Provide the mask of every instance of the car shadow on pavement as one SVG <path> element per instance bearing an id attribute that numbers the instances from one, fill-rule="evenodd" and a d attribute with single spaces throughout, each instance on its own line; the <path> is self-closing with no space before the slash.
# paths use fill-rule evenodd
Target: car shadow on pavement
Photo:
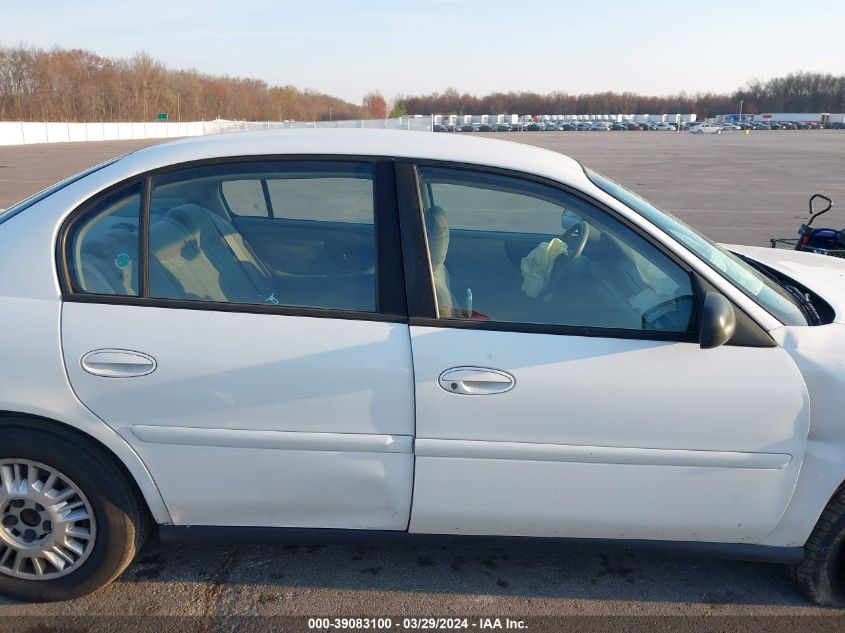
<path id="1" fill-rule="evenodd" d="M 808 605 L 795 590 L 781 565 L 691 558 L 623 550 L 600 550 L 564 545 L 524 543 L 491 546 L 480 544 L 425 546 L 388 544 L 358 545 L 236 545 L 165 543 L 152 539 L 123 576 L 120 582 L 191 582 L 264 587 L 264 593 L 271 596 L 274 587 L 290 589 L 301 588 L 547 598 L 564 599 L 663 602 L 738 605 Z"/>

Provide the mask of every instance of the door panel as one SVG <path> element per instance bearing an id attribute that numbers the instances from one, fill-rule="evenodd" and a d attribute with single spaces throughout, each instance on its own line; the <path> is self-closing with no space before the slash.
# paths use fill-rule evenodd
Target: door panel
<path id="1" fill-rule="evenodd" d="M 372 276 L 374 272 L 375 255 L 373 246 L 374 236 L 372 224 L 346 223 L 264 218 L 236 218 L 232 221 L 264 263 L 277 275 L 313 275 L 318 274 L 336 276 L 367 273 Z"/>
<path id="2" fill-rule="evenodd" d="M 802 377 L 787 354 L 779 348 L 746 348 L 729 346 L 703 351 L 696 344 L 413 326 L 411 330 L 416 383 L 417 445 L 414 500 L 410 531 L 419 532 L 744 542 L 758 541 L 776 524 L 792 493 L 804 453 L 809 421 L 808 398 Z M 504 393 L 470 396 L 447 392 L 437 381 L 444 369 L 463 365 L 493 368 L 512 374 L 516 386 Z"/>
<path id="3" fill-rule="evenodd" d="M 180 524 L 245 525 L 406 529 L 412 478 L 411 438 L 414 430 L 410 349 L 406 324 L 307 317 L 81 303 L 70 302 L 63 306 L 62 333 L 65 360 L 71 384 L 82 402 L 129 441 L 150 469 L 175 520 Z M 90 351 L 109 348 L 137 352 L 155 360 L 155 370 L 145 375 L 127 378 L 95 376 L 82 369 L 81 360 Z"/>
<path id="4" fill-rule="evenodd" d="M 401 217 L 437 228 L 413 244 L 429 255 L 435 308 L 419 309 L 411 328 L 417 415 L 415 482 L 410 531 L 419 532 L 758 543 L 776 525 L 792 494 L 805 450 L 809 421 L 809 402 L 802 376 L 788 355 L 778 347 L 750 348 L 733 345 L 703 351 L 696 342 L 699 286 L 688 268 L 645 236 L 585 196 L 513 175 L 450 167 L 419 166 L 410 186 L 418 186 L 421 205 Z M 439 301 L 473 297 L 472 308 L 439 310 Z M 477 370 L 468 385 L 443 379 L 466 368 Z"/>
<path id="5" fill-rule="evenodd" d="M 527 300 L 519 290 L 522 281 L 520 265 L 521 259 L 541 242 L 549 240 L 552 236 L 530 233 L 526 234 L 494 231 L 474 231 L 451 229 L 449 254 L 446 261 L 450 275 L 450 285 L 459 305 L 466 308 L 467 291 L 470 291 L 476 306 L 496 305 L 494 309 L 485 309 L 485 313 L 493 312 L 496 318 L 507 319 L 512 314 L 517 315 L 525 311 L 521 306 Z M 470 276 L 464 271 L 473 271 Z"/>
<path id="6" fill-rule="evenodd" d="M 327 222 L 285 219 L 236 217 L 232 221 L 270 272 L 279 298 L 288 305 L 322 306 L 326 297 L 331 297 L 335 305 L 344 305 L 350 309 L 371 310 L 373 306 L 373 291 L 375 284 L 374 228 L 372 224 Z"/>

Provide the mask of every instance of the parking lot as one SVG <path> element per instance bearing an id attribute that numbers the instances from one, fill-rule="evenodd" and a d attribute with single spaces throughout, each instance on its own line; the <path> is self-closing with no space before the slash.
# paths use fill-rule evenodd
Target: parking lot
<path id="1" fill-rule="evenodd" d="M 806 213 L 806 200 L 813 192 L 823 192 L 838 202 L 824 220 L 832 226 L 845 227 L 845 130 L 817 131 L 773 131 L 711 135 L 665 132 L 566 132 L 477 134 L 537 145 L 568 154 L 634 190 L 662 208 L 668 210 L 717 241 L 768 246 L 769 236 L 792 236 Z M 0 209 L 88 166 L 158 141 L 109 142 L 0 147 Z"/>
<path id="2" fill-rule="evenodd" d="M 218 619 L 233 615 L 358 616 L 456 615 L 687 616 L 698 623 L 714 616 L 845 616 L 845 612 L 816 608 L 800 599 L 779 565 L 707 560 L 625 551 L 605 551 L 537 544 L 449 546 L 357 545 L 338 546 L 165 544 L 152 539 L 120 580 L 97 594 L 69 603 L 38 605 L 14 604 L 0 598 L 0 631 L 16 616 L 210 616 Z M 845 218 L 845 131 L 769 131 L 698 136 L 670 132 L 570 133 L 566 132 L 486 134 L 566 153 L 635 190 L 718 241 L 768 246 L 768 237 L 793 235 L 805 214 L 808 195 L 819 191 L 833 197 L 835 206 L 821 224 L 843 228 Z M 156 141 L 42 145 L 0 148 L 0 207 L 4 207 L 90 165 Z M 181 630 L 179 619 L 161 621 L 160 629 Z M 653 620 L 640 620 L 631 630 L 652 630 Z M 801 622 L 793 630 L 809 630 Z"/>

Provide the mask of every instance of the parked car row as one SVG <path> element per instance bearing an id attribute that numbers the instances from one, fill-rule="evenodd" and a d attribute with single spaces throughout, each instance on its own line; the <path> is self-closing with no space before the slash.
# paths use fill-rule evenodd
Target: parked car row
<path id="1" fill-rule="evenodd" d="M 433 132 L 513 132 L 524 131 L 528 132 L 537 131 L 612 131 L 677 131 L 677 126 L 673 124 L 664 122 L 648 122 L 628 121 L 622 122 L 600 121 L 589 122 L 585 121 L 529 121 L 516 124 L 503 122 L 493 123 L 456 124 L 444 123 L 438 123 L 433 126 Z"/>
<path id="2" fill-rule="evenodd" d="M 549 121 L 530 121 L 513 124 L 505 122 L 487 123 L 465 123 L 461 124 L 437 123 L 433 126 L 433 132 L 517 132 L 554 131 L 679 131 L 687 131 L 698 134 L 707 133 L 719 134 L 725 131 L 760 130 L 801 130 L 820 129 L 824 127 L 821 122 L 793 121 L 775 121 L 709 122 L 705 121 L 695 122 L 683 121 L 678 125 L 667 122 L 633 121 Z M 825 127 L 831 129 L 845 129 L 845 124 L 833 123 Z"/>

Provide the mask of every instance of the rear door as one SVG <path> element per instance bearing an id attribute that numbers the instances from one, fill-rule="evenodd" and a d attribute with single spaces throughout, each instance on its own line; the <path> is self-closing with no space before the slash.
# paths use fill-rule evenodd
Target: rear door
<path id="1" fill-rule="evenodd" d="M 356 528 L 399 530 L 407 528 L 412 484 L 413 382 L 398 236 L 392 163 L 341 159 L 303 161 L 240 161 L 167 170 L 95 199 L 73 219 L 67 235 L 67 277 L 61 336 L 69 379 L 82 402 L 129 441 L 150 469 L 176 524 Z M 248 193 L 285 179 L 275 205 L 298 209 L 299 218 L 248 215 Z"/>
<path id="2" fill-rule="evenodd" d="M 583 197 L 551 185 L 518 176 L 467 169 L 426 166 L 406 173 L 408 189 L 420 187 L 402 198 L 409 211 L 401 217 L 425 226 L 435 289 L 411 256 L 408 271 L 417 270 L 415 296 L 451 297 L 451 310 L 437 309 L 420 300 L 412 304 L 411 333 L 415 375 L 417 422 L 415 488 L 410 528 L 411 532 L 516 535 L 750 543 L 758 541 L 776 525 L 793 491 L 805 449 L 810 417 L 804 380 L 787 353 L 764 339 L 741 338 L 716 349 L 699 349 L 696 333 L 700 284 L 688 269 L 619 219 Z M 406 244 L 425 244 L 420 226 L 407 228 Z M 437 216 L 436 232 L 428 217 Z"/>

